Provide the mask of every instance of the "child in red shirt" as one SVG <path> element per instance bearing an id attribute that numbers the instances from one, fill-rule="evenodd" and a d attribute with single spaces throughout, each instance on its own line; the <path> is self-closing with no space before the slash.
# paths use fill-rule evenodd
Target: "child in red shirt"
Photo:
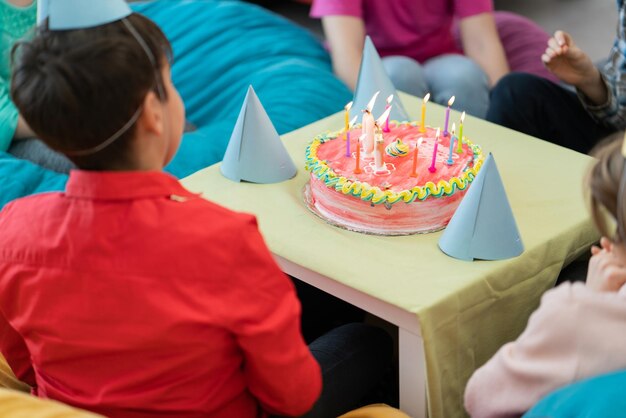
<path id="1" fill-rule="evenodd" d="M 13 99 L 29 126 L 52 148 L 66 154 L 80 169 L 71 172 L 66 192 L 35 195 L 9 203 L 0 214 L 0 349 L 19 378 L 32 386 L 33 393 L 113 417 L 258 417 L 270 414 L 299 415 L 309 410 L 319 396 L 322 382 L 320 368 L 300 335 L 300 306 L 291 282 L 278 268 L 263 241 L 253 216 L 232 212 L 184 189 L 176 179 L 161 171 L 175 154 L 183 131 L 185 109 L 171 80 L 168 58 L 171 54 L 169 43 L 155 24 L 140 15 L 133 14 L 121 20 L 85 30 L 51 31 L 41 27 L 33 40 L 18 47 L 12 83 Z"/>

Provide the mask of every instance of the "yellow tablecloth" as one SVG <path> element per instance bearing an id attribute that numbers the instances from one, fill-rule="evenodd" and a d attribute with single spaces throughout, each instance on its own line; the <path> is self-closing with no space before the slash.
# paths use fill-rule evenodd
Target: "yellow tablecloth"
<path id="1" fill-rule="evenodd" d="M 235 210 L 256 214 L 263 234 L 272 252 L 288 260 L 413 313 L 419 318 L 425 345 L 430 417 L 465 417 L 462 399 L 465 384 L 474 370 L 485 362 L 502 344 L 515 338 L 523 329 L 531 312 L 537 307 L 541 294 L 552 286 L 561 268 L 583 252 L 597 239 L 583 201 L 582 178 L 591 161 L 589 157 L 468 116 L 463 133 L 486 152 L 493 152 L 525 246 L 525 253 L 511 260 L 463 262 L 444 255 L 436 245 L 442 233 L 396 237 L 369 236 L 330 226 L 309 212 L 303 203 L 302 190 L 310 175 L 304 169 L 304 151 L 311 139 L 322 131 L 342 129 L 343 112 L 330 117 L 283 136 L 284 143 L 299 170 L 295 178 L 278 184 L 264 185 L 231 182 L 219 174 L 219 163 L 182 180 L 191 191 L 202 192 L 205 197 Z M 426 120 L 435 127 L 443 123 L 444 108 L 429 103 Z M 415 120 L 419 119 L 421 101 L 413 96 L 400 95 L 409 113 Z M 458 123 L 459 113 L 452 112 L 450 120 Z"/>

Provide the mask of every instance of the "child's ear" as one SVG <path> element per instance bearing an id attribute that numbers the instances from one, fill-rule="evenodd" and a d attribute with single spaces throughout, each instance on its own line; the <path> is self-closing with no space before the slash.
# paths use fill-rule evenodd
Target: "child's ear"
<path id="1" fill-rule="evenodd" d="M 159 136 L 163 133 L 163 125 L 164 121 L 163 112 L 163 106 L 154 92 L 151 89 L 144 98 L 142 115 L 140 116 L 139 121 L 145 131 Z"/>

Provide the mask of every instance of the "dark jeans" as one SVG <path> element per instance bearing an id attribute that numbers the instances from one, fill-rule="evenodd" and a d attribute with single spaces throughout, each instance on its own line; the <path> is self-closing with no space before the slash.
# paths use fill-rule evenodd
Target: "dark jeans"
<path id="1" fill-rule="evenodd" d="M 309 418 L 323 418 L 336 417 L 353 409 L 367 404 L 383 402 L 391 403 L 387 397 L 386 390 L 390 386 L 394 386 L 392 378 L 396 375 L 392 372 L 393 346 L 390 336 L 382 329 L 361 323 L 353 323 L 338 327 L 325 334 L 309 345 L 310 350 L 320 365 L 323 378 L 323 387 L 321 396 L 311 410 L 302 417 Z"/>
<path id="2" fill-rule="evenodd" d="M 490 105 L 486 119 L 489 121 L 582 153 L 587 153 L 602 139 L 616 131 L 598 123 L 588 114 L 575 93 L 545 79 L 522 73 L 511 73 L 501 79 L 491 92 Z"/>
<path id="3" fill-rule="evenodd" d="M 355 322 L 363 322 L 365 315 L 364 311 L 348 303 L 299 280 L 292 278 L 297 294 L 302 306 L 301 324 L 303 337 L 308 344 L 329 331 L 342 325 Z"/>
<path id="4" fill-rule="evenodd" d="M 292 279 L 302 306 L 302 331 L 312 353 L 320 365 L 323 377 L 323 392 L 310 412 L 303 416 L 307 418 L 322 418 L 335 417 L 363 405 L 374 403 L 386 403 L 396 407 L 398 386 L 395 366 L 393 362 L 393 345 L 391 337 L 382 329 L 362 323 L 365 318 L 365 312 L 358 308 L 297 279 Z"/>

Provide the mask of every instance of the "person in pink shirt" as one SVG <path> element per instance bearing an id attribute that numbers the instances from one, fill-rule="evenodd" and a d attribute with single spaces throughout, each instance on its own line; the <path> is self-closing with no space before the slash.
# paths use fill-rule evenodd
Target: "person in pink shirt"
<path id="1" fill-rule="evenodd" d="M 587 183 L 593 219 L 603 236 L 600 247 L 592 247 L 586 282 L 566 282 L 544 294 L 540 306 L 531 316 L 526 328 L 517 340 L 506 344 L 484 365 L 475 372 L 468 382 L 465 393 L 465 406 L 471 417 L 488 418 L 520 416 L 544 396 L 558 388 L 586 378 L 626 368 L 626 265 L 626 146 L 626 142 L 620 136 L 597 152 L 598 160 L 592 167 Z M 606 214 L 617 226 L 614 232 L 607 227 Z"/>
<path id="2" fill-rule="evenodd" d="M 369 35 L 381 56 L 385 67 L 396 88 L 422 98 L 429 91 L 436 103 L 447 103 L 451 96 L 456 96 L 454 107 L 480 117 L 486 114 L 489 101 L 489 88 L 510 71 L 492 13 L 493 8 L 491 0 L 332 0 L 314 0 L 310 16 L 322 18 L 323 27 L 328 40 L 334 69 L 337 75 L 351 88 L 355 89 L 365 36 Z M 455 41 L 452 29 L 455 19 L 459 20 L 462 50 Z"/>

